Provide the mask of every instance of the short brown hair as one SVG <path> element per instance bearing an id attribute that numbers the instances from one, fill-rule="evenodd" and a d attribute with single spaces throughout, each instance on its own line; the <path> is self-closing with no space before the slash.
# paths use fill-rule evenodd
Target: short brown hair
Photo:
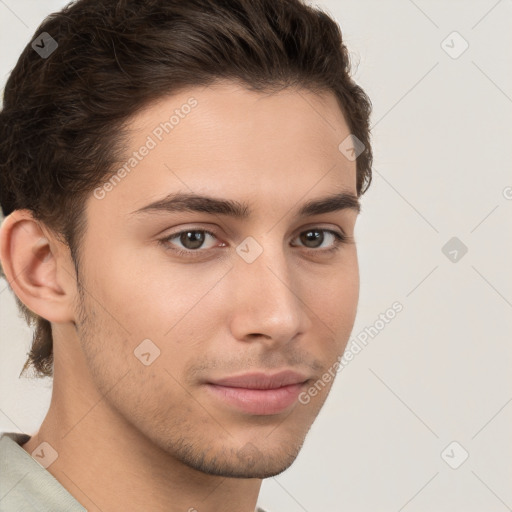
<path id="1" fill-rule="evenodd" d="M 369 121 L 372 105 L 366 94 L 350 77 L 350 61 L 339 26 L 326 12 L 297 0 L 79 0 L 46 18 L 36 31 L 32 41 L 46 31 L 59 45 L 48 58 L 42 58 L 29 43 L 23 51 L 5 86 L 3 109 L 0 113 L 0 202 L 5 216 L 17 209 L 26 209 L 68 245 L 78 276 L 80 243 L 86 229 L 84 206 L 88 195 L 111 176 L 122 155 L 126 121 L 151 102 L 189 86 L 205 86 L 222 79 L 238 81 L 252 91 L 271 92 L 290 87 L 299 87 L 316 92 L 330 91 L 335 94 L 350 130 L 364 145 L 364 150 L 357 158 L 357 194 L 362 195 L 370 185 L 372 158 Z M 30 353 L 21 373 L 32 365 L 39 377 L 53 376 L 53 344 L 51 323 L 27 308 L 15 294 L 18 307 L 29 325 L 36 324 Z"/>

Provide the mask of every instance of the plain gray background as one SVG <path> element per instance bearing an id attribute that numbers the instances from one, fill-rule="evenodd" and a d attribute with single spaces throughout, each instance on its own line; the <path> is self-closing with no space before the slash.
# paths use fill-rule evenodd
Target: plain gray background
<path id="1" fill-rule="evenodd" d="M 361 276 L 361 295 L 353 339 L 366 330 L 397 300 L 404 309 L 373 337 L 342 371 L 295 464 L 283 474 L 263 481 L 259 503 L 274 512 L 476 511 L 499 512 L 512 509 L 512 347 L 510 342 L 512 327 L 512 231 L 510 223 L 512 208 L 512 0 L 325 0 L 314 4 L 326 8 L 338 21 L 351 54 L 355 78 L 373 99 L 374 182 L 362 200 L 363 210 L 356 227 Z M 51 381 L 17 379 L 31 342 L 31 332 L 18 315 L 12 294 L 3 280 L 0 284 L 0 430 L 34 433 L 43 419 L 50 401 Z M 0 81 L 2 87 L 19 54 L 45 16 L 67 4 L 60 0 L 0 0 Z"/>

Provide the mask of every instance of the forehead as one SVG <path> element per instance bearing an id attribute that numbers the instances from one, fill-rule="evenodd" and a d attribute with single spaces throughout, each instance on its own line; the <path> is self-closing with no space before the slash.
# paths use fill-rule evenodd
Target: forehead
<path id="1" fill-rule="evenodd" d="M 190 88 L 148 105 L 130 120 L 127 144 L 128 150 L 109 186 L 100 208 L 114 208 L 116 212 L 126 214 L 172 192 L 201 193 L 213 196 L 246 199 L 251 203 L 260 199 L 268 200 L 271 209 L 297 203 L 301 197 L 320 195 L 342 191 L 356 193 L 356 163 L 347 159 L 339 149 L 340 144 L 351 134 L 333 92 L 316 94 L 304 89 L 287 89 L 273 94 L 250 91 L 242 86 L 229 82 L 221 82 L 211 86 Z"/>

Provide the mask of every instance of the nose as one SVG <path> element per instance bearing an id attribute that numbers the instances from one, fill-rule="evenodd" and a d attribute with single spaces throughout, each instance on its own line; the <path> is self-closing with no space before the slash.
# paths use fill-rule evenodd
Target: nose
<path id="1" fill-rule="evenodd" d="M 301 298 L 301 283 L 299 269 L 292 269 L 282 248 L 274 248 L 266 247 L 263 251 L 255 260 L 250 263 L 241 258 L 237 260 L 230 276 L 233 293 L 231 324 L 232 335 L 235 339 L 249 341 L 257 339 L 269 345 L 284 344 L 293 340 L 299 335 L 307 331 L 311 325 L 311 312 Z"/>

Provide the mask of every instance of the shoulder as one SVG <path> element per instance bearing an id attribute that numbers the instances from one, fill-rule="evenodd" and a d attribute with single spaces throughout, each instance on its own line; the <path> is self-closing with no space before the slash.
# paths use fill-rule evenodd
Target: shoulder
<path id="1" fill-rule="evenodd" d="M 25 510 L 40 510 L 42 506 L 44 510 L 65 510 L 71 512 L 86 512 L 85 508 L 62 486 L 54 476 L 41 465 L 22 447 L 32 437 L 24 433 L 2 432 L 0 436 L 0 472 L 2 476 L 0 480 L 1 512 L 7 512 Z"/>

